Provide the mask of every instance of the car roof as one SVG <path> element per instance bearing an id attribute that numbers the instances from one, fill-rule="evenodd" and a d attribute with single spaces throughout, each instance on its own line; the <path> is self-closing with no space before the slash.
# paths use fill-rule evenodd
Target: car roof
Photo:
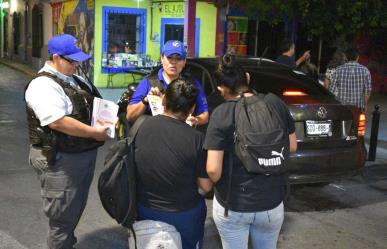
<path id="1" fill-rule="evenodd" d="M 294 70 L 287 66 L 273 61 L 269 59 L 253 57 L 235 57 L 237 63 L 243 67 L 255 80 L 253 82 L 258 84 L 264 93 L 266 89 L 271 92 L 278 92 L 287 89 L 302 89 L 317 98 L 326 98 L 333 99 L 333 95 L 324 87 L 320 85 L 321 84 L 307 76 L 302 72 Z M 209 58 L 188 58 L 188 63 L 193 63 L 198 64 L 202 67 L 206 68 L 210 73 L 217 69 L 219 62 L 219 57 L 211 57 Z M 274 86 L 271 79 L 276 79 Z"/>
<path id="2" fill-rule="evenodd" d="M 261 68 L 265 68 L 265 69 L 269 68 L 281 71 L 285 72 L 284 73 L 297 71 L 298 74 L 302 74 L 305 75 L 305 74 L 299 71 L 295 70 L 291 70 L 288 65 L 281 64 L 267 58 L 249 57 L 236 56 L 235 58 L 237 63 L 239 64 L 246 69 L 252 70 Z M 199 63 L 200 64 L 204 63 L 211 66 L 217 66 L 219 62 L 219 57 L 204 57 L 202 58 L 188 58 L 188 61 L 195 62 Z"/>
<path id="3" fill-rule="evenodd" d="M 276 75 L 280 75 L 285 78 L 296 78 L 303 81 L 314 81 L 308 77 L 302 72 L 297 70 L 293 70 L 288 66 L 274 61 L 266 58 L 236 56 L 235 58 L 238 63 L 247 71 L 251 73 L 254 72 L 262 72 L 263 70 L 267 73 L 271 73 Z M 219 64 L 219 57 L 208 57 L 204 58 L 188 58 L 188 61 L 197 63 L 202 65 L 204 64 L 207 66 L 214 68 Z"/>

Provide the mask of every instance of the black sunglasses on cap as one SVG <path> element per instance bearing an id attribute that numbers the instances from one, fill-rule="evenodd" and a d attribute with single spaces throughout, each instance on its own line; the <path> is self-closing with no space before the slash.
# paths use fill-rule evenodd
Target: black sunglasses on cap
<path id="1" fill-rule="evenodd" d="M 61 58 L 72 64 L 78 63 L 80 62 L 71 59 L 65 56 L 59 55 Z"/>

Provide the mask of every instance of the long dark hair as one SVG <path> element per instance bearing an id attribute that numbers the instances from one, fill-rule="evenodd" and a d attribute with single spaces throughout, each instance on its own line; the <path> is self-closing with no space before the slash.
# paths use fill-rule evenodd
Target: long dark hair
<path id="1" fill-rule="evenodd" d="M 180 113 L 186 115 L 188 115 L 191 109 L 195 104 L 199 93 L 198 89 L 192 80 L 179 78 L 171 82 L 167 88 L 165 93 L 166 101 L 166 109 L 174 113 Z"/>
<path id="2" fill-rule="evenodd" d="M 327 68 L 332 69 L 344 64 L 347 61 L 345 53 L 341 50 L 339 49 L 334 52 L 334 53 L 331 60 L 330 61 L 327 66 Z"/>
<path id="3" fill-rule="evenodd" d="M 215 77 L 217 86 L 224 86 L 230 89 L 230 94 L 238 94 L 241 88 L 245 88 L 249 89 L 247 81 L 246 74 L 242 67 L 235 61 L 235 57 L 230 54 L 226 54 L 220 58 L 220 62 L 217 70 L 215 73 Z"/>

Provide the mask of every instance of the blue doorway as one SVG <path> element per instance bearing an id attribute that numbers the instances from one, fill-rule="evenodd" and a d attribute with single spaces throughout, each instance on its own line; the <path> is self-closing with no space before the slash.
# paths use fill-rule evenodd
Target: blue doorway
<path id="1" fill-rule="evenodd" d="M 162 18 L 161 21 L 161 29 L 160 50 L 160 54 L 164 43 L 169 40 L 178 40 L 182 42 L 183 42 L 184 34 L 184 18 Z M 200 29 L 200 19 L 197 18 L 195 21 L 195 57 L 199 57 L 199 51 Z"/>

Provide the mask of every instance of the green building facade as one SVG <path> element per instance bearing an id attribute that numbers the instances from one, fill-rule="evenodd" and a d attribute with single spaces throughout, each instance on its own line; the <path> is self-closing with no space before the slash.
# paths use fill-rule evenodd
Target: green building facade
<path id="1" fill-rule="evenodd" d="M 138 80 L 142 77 L 131 73 L 133 68 L 151 68 L 158 64 L 162 46 L 167 40 L 174 39 L 183 41 L 184 37 L 184 27 L 185 7 L 186 3 L 183 1 L 111 0 L 108 1 L 96 0 L 94 12 L 95 13 L 94 42 L 94 84 L 98 87 L 124 87 L 130 83 Z M 213 3 L 197 1 L 196 6 L 195 33 L 195 57 L 208 57 L 215 56 L 216 29 L 217 19 L 217 9 Z"/>

